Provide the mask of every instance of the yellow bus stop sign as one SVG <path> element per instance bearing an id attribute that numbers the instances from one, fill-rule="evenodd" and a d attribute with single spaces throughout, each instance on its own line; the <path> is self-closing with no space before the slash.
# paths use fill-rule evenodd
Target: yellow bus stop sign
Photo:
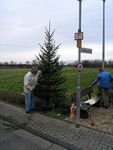
<path id="1" fill-rule="evenodd" d="M 82 47 L 82 40 L 78 39 L 77 42 L 77 47 L 80 48 Z"/>

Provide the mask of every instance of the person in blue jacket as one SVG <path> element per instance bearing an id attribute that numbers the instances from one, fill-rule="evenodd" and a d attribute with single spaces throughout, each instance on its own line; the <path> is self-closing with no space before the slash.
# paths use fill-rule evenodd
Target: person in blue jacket
<path id="1" fill-rule="evenodd" d="M 110 101 L 109 98 L 109 89 L 111 85 L 111 80 L 113 80 L 113 75 L 109 72 L 101 68 L 100 67 L 99 72 L 95 80 L 92 82 L 91 87 L 98 83 L 98 87 L 100 95 L 100 105 L 103 106 L 103 104 L 106 109 L 107 109 L 110 104 L 109 101 Z"/>

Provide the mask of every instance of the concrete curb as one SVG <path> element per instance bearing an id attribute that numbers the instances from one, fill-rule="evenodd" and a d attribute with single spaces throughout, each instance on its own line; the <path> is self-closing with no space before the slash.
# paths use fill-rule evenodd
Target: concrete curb
<path id="1" fill-rule="evenodd" d="M 75 123 L 68 120 L 69 121 L 65 120 L 67 121 L 64 121 L 75 125 L 75 128 L 77 128 L 81 126 L 82 127 L 93 130 L 98 131 L 98 132 L 108 134 L 113 136 L 113 133 L 108 132 L 104 131 L 91 127 L 78 123 L 75 122 Z"/>
<path id="2" fill-rule="evenodd" d="M 20 128 L 32 133 L 35 135 L 39 136 L 49 141 L 65 148 L 69 150 L 100 150 L 104 149 L 108 150 L 113 149 L 113 134 L 108 133 L 89 127 L 85 127 L 87 126 L 76 123 L 68 122 L 65 120 L 62 121 L 48 117 L 38 113 L 34 113 L 33 115 L 25 113 L 24 109 L 7 104 L 1 103 L 1 107 L 0 111 L 1 113 L 0 118 L 3 120 L 5 120 L 12 124 L 12 130 L 19 129 L 21 129 Z M 80 125 L 80 127 L 76 127 L 79 125 Z M 14 124 L 14 129 L 13 127 Z"/>
<path id="3" fill-rule="evenodd" d="M 50 135 L 39 131 L 27 126 L 26 124 L 25 126 L 21 127 L 20 128 L 25 130 L 35 135 L 45 139 L 45 140 L 49 140 L 51 142 L 55 144 L 57 144 L 64 147 L 65 148 L 69 150 L 83 150 L 77 147 L 73 144 L 71 144 L 60 139 L 54 137 Z M 6 117 L 2 118 L 12 124 L 17 125 L 20 123 L 18 122 L 17 122 L 14 120 L 10 118 L 7 117 L 5 118 Z"/>

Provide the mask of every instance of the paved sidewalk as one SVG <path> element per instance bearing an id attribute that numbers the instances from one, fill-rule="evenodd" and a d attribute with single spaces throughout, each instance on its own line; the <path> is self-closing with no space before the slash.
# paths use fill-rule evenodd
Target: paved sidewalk
<path id="1" fill-rule="evenodd" d="M 29 132 L 22 129 L 16 130 L 10 128 L 10 130 L 6 125 L 6 124 L 11 126 L 13 125 L 6 121 L 2 120 L 0 120 L 0 150 L 67 150 L 67 149 L 44 139 L 33 134 Z"/>
<path id="2" fill-rule="evenodd" d="M 17 107 L 1 102 L 0 103 L 0 118 L 8 121 L 11 123 L 15 124 L 15 128 L 22 128 L 31 132 L 36 135 L 40 136 L 52 142 L 62 146 L 70 150 L 113 150 L 113 134 L 110 134 L 88 128 L 83 127 L 81 126 L 78 128 L 76 128 L 74 124 L 69 123 L 55 119 L 47 117 L 38 113 L 28 114 L 25 113 L 24 109 Z"/>

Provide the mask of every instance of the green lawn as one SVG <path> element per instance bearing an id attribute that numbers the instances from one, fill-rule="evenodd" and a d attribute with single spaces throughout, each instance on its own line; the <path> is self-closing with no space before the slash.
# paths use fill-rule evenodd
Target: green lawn
<path id="1" fill-rule="evenodd" d="M 17 92 L 23 92 L 23 79 L 25 74 L 29 71 L 31 70 L 29 69 L 18 69 L 15 68 L 11 69 L 0 69 L 0 90 L 14 91 Z M 64 87 L 66 87 L 68 94 L 71 94 L 76 91 L 77 83 L 77 71 L 75 67 L 66 67 L 63 69 L 63 73 L 64 75 L 67 79 L 67 80 L 64 85 Z M 89 86 L 91 83 L 95 78 L 97 73 L 98 73 L 98 69 L 94 68 L 85 68 L 81 71 L 80 76 L 80 83 L 81 89 L 82 89 Z M 113 74 L 113 69 L 108 69 L 109 72 L 110 70 Z"/>
<path id="2" fill-rule="evenodd" d="M 0 90 L 14 91 L 17 92 L 23 92 L 23 80 L 24 76 L 27 72 L 28 71 L 30 70 L 28 69 L 18 69 L 14 68 L 12 69 L 0 69 Z"/>
<path id="3" fill-rule="evenodd" d="M 66 76 L 67 80 L 67 81 L 64 86 L 67 87 L 69 94 L 70 94 L 76 91 L 77 85 L 77 69 L 73 67 L 68 67 L 64 68 L 64 75 Z M 92 82 L 95 78 L 97 73 L 98 73 L 98 69 L 94 68 L 84 68 L 80 73 L 80 85 L 81 89 L 88 87 Z"/>

